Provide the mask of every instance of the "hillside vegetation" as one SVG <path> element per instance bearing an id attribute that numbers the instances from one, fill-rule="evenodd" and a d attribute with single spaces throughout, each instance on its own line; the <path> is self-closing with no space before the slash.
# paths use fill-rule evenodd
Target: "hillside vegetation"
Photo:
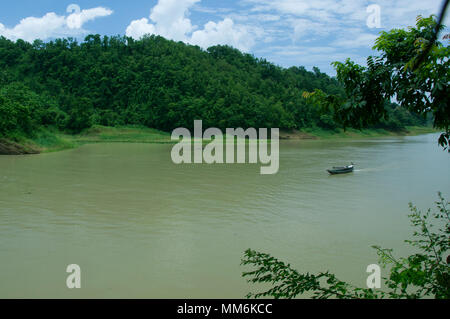
<path id="1" fill-rule="evenodd" d="M 337 80 L 321 72 L 316 68 L 311 72 L 302 67 L 282 68 L 266 61 L 226 46 L 216 46 L 205 50 L 179 42 L 170 41 L 158 36 L 148 36 L 138 41 L 125 37 L 102 37 L 98 35 L 89 35 L 81 44 L 74 39 L 59 39 L 46 43 L 38 40 L 31 44 L 21 40 L 14 42 L 0 36 L 0 137 L 18 141 L 22 138 L 34 138 L 43 128 L 74 135 L 96 125 L 113 127 L 134 126 L 146 127 L 168 132 L 178 127 L 192 128 L 194 119 L 202 119 L 205 127 L 216 127 L 223 129 L 230 127 L 276 127 L 286 130 L 320 129 L 333 131 L 339 129 L 331 114 L 324 113 L 302 97 L 303 92 L 318 89 L 329 94 L 344 94 L 343 88 Z M 389 118 L 384 119 L 376 128 L 398 131 L 408 126 L 422 125 L 425 121 L 392 104 L 387 104 Z"/>

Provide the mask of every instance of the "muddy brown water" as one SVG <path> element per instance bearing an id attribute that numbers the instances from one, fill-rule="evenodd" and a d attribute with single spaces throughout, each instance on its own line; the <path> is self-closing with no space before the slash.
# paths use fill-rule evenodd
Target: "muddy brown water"
<path id="1" fill-rule="evenodd" d="M 280 148 L 280 171 L 276 176 L 259 175 L 259 165 L 174 165 L 170 158 L 171 145 L 132 144 L 97 144 L 57 153 L 13 157 L 0 155 L 0 298 L 240 298 L 259 287 L 248 285 L 241 275 L 240 259 L 247 247 L 270 253 L 302 271 L 333 271 L 341 278 L 360 286 L 365 286 L 367 265 L 377 262 L 377 256 L 370 246 L 374 244 L 394 248 L 402 255 L 411 251 L 401 242 L 411 234 L 408 219 L 408 202 L 412 201 L 420 208 L 432 207 L 439 190 L 450 199 L 450 156 L 437 147 L 437 134 L 412 137 L 323 141 L 282 141 Z M 81 267 L 82 289 L 70 290 L 66 287 L 66 266 L 77 263 Z M 354 174 L 329 177 L 325 170 L 332 166 L 348 164 L 351 160 L 358 165 Z"/>

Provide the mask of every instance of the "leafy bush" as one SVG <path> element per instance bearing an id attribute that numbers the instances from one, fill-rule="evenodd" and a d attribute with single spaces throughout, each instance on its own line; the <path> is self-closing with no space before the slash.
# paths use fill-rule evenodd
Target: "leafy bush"
<path id="1" fill-rule="evenodd" d="M 32 133 L 32 114 L 30 108 L 15 101 L 13 101 L 4 96 L 2 96 L 0 91 L 0 136 L 7 136 L 13 133 L 24 133 L 28 135 Z"/>
<path id="2" fill-rule="evenodd" d="M 68 119 L 69 121 L 69 116 L 65 112 L 61 110 L 57 107 L 51 107 L 49 108 L 43 112 L 42 117 L 42 124 L 45 126 L 54 126 L 61 130 L 62 130 L 67 127 Z"/>
<path id="3" fill-rule="evenodd" d="M 367 58 L 367 67 L 359 65 L 349 59 L 344 62 L 333 62 L 337 74 L 337 78 L 344 88 L 346 94 L 328 94 L 317 88 L 313 93 L 304 92 L 304 97 L 319 105 L 323 110 L 332 112 L 335 121 L 345 127 L 353 127 L 360 128 L 378 124 L 390 115 L 386 104 L 395 98 L 404 109 L 419 116 L 433 115 L 434 127 L 444 131 L 439 140 L 439 144 L 450 152 L 450 94 L 449 90 L 450 76 L 450 46 L 435 40 L 445 27 L 439 24 L 434 15 L 427 18 L 419 16 L 415 27 L 409 27 L 408 30 L 398 29 L 382 32 L 375 42 L 374 48 L 380 52 L 380 56 Z M 399 127 L 403 125 L 407 125 L 404 121 L 406 114 L 394 109 L 395 119 L 384 123 L 389 127 Z M 447 42 L 450 37 L 443 37 Z"/>
<path id="4" fill-rule="evenodd" d="M 67 128 L 75 133 L 78 133 L 87 128 L 91 128 L 92 124 L 93 108 L 90 100 L 85 98 L 79 99 L 74 99 L 69 112 L 69 118 L 67 122 Z"/>
<path id="5" fill-rule="evenodd" d="M 0 135 L 7 136 L 13 133 L 16 134 L 30 136 L 41 121 L 42 109 L 43 102 L 38 95 L 31 91 L 25 86 L 19 83 L 13 83 L 0 88 Z"/>
<path id="6" fill-rule="evenodd" d="M 392 250 L 374 246 L 380 258 L 380 262 L 385 268 L 390 267 L 390 276 L 384 279 L 388 291 L 377 291 L 372 289 L 358 288 L 338 279 L 334 274 L 326 272 L 315 275 L 309 273 L 303 274 L 294 269 L 289 265 L 269 255 L 251 250 L 247 250 L 241 264 L 256 267 L 256 270 L 243 273 L 243 277 L 249 278 L 248 281 L 252 283 L 265 283 L 273 285 L 273 288 L 261 293 L 250 293 L 247 297 L 259 298 L 263 297 L 284 298 L 294 298 L 308 292 L 313 294 L 313 298 L 336 298 L 341 299 L 366 298 L 370 299 L 379 298 L 420 298 L 433 297 L 439 299 L 450 299 L 450 203 L 445 201 L 439 192 L 439 199 L 436 203 L 438 212 L 432 213 L 430 209 L 424 214 L 410 203 L 411 214 L 409 215 L 412 225 L 416 229 L 413 234 L 413 240 L 404 241 L 419 250 L 416 254 L 403 258 L 396 258 Z"/>

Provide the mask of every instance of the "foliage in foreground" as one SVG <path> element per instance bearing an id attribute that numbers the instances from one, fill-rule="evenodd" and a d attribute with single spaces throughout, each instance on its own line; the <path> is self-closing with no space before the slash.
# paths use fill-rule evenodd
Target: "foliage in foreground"
<path id="1" fill-rule="evenodd" d="M 274 286 L 265 292 L 248 294 L 248 298 L 272 297 L 277 299 L 284 298 L 292 299 L 306 293 L 312 293 L 314 299 L 336 298 L 341 299 L 376 299 L 380 298 L 413 299 L 432 297 L 439 299 L 450 299 L 450 255 L 450 205 L 439 192 L 439 199 L 436 203 L 438 212 L 432 213 L 430 209 L 424 214 L 410 203 L 411 214 L 409 215 L 412 225 L 416 229 L 413 234 L 413 240 L 404 241 L 420 251 L 406 258 L 395 258 L 392 249 L 384 249 L 377 246 L 372 247 L 377 250 L 381 265 L 385 268 L 390 268 L 390 276 L 383 279 L 387 291 L 380 291 L 371 289 L 355 287 L 338 279 L 335 275 L 328 272 L 320 273 L 316 275 L 308 273 L 300 273 L 289 265 L 269 255 L 251 250 L 247 250 L 242 261 L 242 265 L 249 265 L 257 268 L 252 271 L 243 273 L 250 283 L 261 283 L 270 284 Z"/>
<path id="2" fill-rule="evenodd" d="M 375 43 L 374 49 L 380 52 L 380 56 L 367 58 L 367 67 L 361 66 L 348 59 L 344 63 L 340 62 L 333 63 L 337 73 L 337 79 L 345 88 L 345 96 L 326 93 L 318 89 L 311 93 L 305 92 L 303 96 L 314 103 L 318 103 L 327 112 L 332 112 L 335 123 L 340 123 L 345 127 L 356 127 L 360 128 L 376 124 L 382 119 L 386 119 L 389 115 L 385 106 L 387 102 L 395 98 L 404 109 L 424 117 L 431 113 L 434 119 L 434 127 L 444 131 L 439 140 L 440 145 L 450 151 L 450 91 L 449 87 L 450 79 L 450 46 L 438 41 L 432 44 L 437 32 L 443 30 L 444 26 L 439 26 L 434 16 L 426 18 L 419 16 L 415 27 L 411 27 L 407 30 L 397 29 L 382 33 Z M 449 36 L 444 36 L 443 40 L 448 40 Z M 431 50 L 427 50 L 431 45 Z"/>

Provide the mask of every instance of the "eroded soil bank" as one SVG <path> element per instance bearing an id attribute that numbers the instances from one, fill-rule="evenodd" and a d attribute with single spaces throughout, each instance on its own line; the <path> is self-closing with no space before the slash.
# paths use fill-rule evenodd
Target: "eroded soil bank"
<path id="1" fill-rule="evenodd" d="M 0 139 L 0 155 L 19 155 L 34 154 L 38 154 L 41 153 L 37 150 L 27 146 L 19 144 L 15 142 L 5 139 Z"/>

